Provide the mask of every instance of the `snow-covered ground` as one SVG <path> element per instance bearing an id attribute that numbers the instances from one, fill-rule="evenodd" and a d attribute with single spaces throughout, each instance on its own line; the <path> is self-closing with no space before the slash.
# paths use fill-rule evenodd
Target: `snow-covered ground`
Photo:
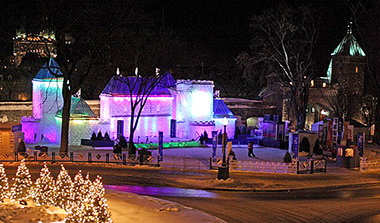
<path id="1" fill-rule="evenodd" d="M 173 223 L 208 222 L 225 222 L 225 221 L 200 211 L 172 202 L 147 196 L 141 196 L 130 193 L 107 190 L 106 193 L 106 197 L 108 200 L 109 207 L 112 214 L 112 218 L 115 223 L 140 223 L 152 222 L 157 223 Z"/>
<path id="2" fill-rule="evenodd" d="M 4 203 L 0 203 L 0 222 L 12 223 L 40 222 L 63 222 L 66 216 L 66 212 L 60 208 L 48 206 L 40 206 L 36 205 L 33 201 L 27 200 L 27 205 L 22 205 L 16 202 L 12 202 L 8 199 L 4 199 Z"/>

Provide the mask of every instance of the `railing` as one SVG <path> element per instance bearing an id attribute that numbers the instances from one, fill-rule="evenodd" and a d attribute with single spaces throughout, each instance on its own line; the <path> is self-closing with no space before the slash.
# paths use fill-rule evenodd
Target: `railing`
<path id="1" fill-rule="evenodd" d="M 66 153 L 54 152 L 47 152 L 31 151 L 29 152 L 13 153 L 9 153 L 0 155 L 0 162 L 17 162 L 23 159 L 27 162 L 49 162 L 53 163 L 60 162 L 71 162 L 94 163 L 113 163 L 127 165 L 139 165 L 160 166 L 158 157 L 149 156 L 141 155 L 129 155 L 126 153 L 114 154 L 116 153 L 92 152 L 70 152 Z"/>
<path id="2" fill-rule="evenodd" d="M 205 158 L 196 158 L 176 157 L 164 156 L 162 161 L 160 162 L 160 166 L 163 167 L 175 169 L 188 170 L 209 170 L 210 166 L 209 159 Z"/>

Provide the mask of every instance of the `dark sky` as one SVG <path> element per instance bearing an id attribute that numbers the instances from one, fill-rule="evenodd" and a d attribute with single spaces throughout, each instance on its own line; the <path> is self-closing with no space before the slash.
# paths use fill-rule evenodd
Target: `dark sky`
<path id="1" fill-rule="evenodd" d="M 174 0 L 146 0 L 143 4 L 147 11 L 153 15 L 158 16 L 164 15 L 164 20 L 166 25 L 174 30 L 184 38 L 190 41 L 194 41 L 202 47 L 205 51 L 218 58 L 231 61 L 242 51 L 248 49 L 250 38 L 249 22 L 251 17 L 256 14 L 260 14 L 266 10 L 276 6 L 281 1 L 269 0 L 222 0 L 218 1 L 212 0 L 194 1 Z M 292 6 L 299 6 L 304 3 L 321 14 L 319 39 L 316 51 L 317 59 L 317 73 L 324 73 L 328 63 L 330 54 L 344 36 L 346 32 L 346 26 L 351 16 L 350 12 L 342 0 L 292 0 L 294 1 L 283 1 Z M 36 17 L 34 14 L 38 12 L 38 1 L 29 0 L 31 1 L 10 1 L 2 6 L 2 16 L 4 22 L 4 17 L 15 16 L 18 18 Z M 6 24 L 2 24 L 3 30 L 7 27 L 12 27 Z M 12 34 L 13 30 L 7 30 Z"/>
<path id="2" fill-rule="evenodd" d="M 266 10 L 276 6 L 281 1 L 267 0 L 237 0 L 215 1 L 209 0 L 199 1 L 183 1 L 180 0 L 171 2 L 160 1 L 157 11 L 161 5 L 164 9 L 165 21 L 170 26 L 191 40 L 198 41 L 205 49 L 210 51 L 219 56 L 232 59 L 236 57 L 239 52 L 246 50 L 249 46 L 250 37 L 249 22 L 251 17 L 256 14 L 260 14 Z M 320 14 L 320 32 L 316 50 L 317 64 L 317 73 L 324 73 L 328 63 L 330 54 L 333 50 L 343 38 L 346 33 L 346 27 L 351 16 L 350 12 L 342 0 L 320 0 L 298 1 L 294 0 L 292 1 L 284 1 L 286 4 L 297 7 L 303 4 L 310 7 Z"/>

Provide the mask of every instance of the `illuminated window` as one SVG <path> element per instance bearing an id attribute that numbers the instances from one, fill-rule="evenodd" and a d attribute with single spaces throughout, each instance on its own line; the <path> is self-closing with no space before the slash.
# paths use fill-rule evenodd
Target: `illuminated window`
<path id="1" fill-rule="evenodd" d="M 314 84 L 314 80 L 311 80 L 311 85 L 313 88 Z"/>
<path id="2" fill-rule="evenodd" d="M 359 72 L 359 68 L 357 66 L 355 69 L 356 74 L 357 73 Z"/>
<path id="3" fill-rule="evenodd" d="M 324 87 L 326 87 L 326 83 L 324 81 L 323 86 Z"/>

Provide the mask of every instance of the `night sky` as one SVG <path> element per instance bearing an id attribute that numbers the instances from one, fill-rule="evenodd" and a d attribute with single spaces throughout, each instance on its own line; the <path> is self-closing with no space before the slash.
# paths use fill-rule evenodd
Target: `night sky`
<path id="1" fill-rule="evenodd" d="M 185 1 L 153 0 L 142 2 L 143 6 L 148 13 L 156 17 L 163 17 L 166 25 L 171 28 L 184 39 L 188 41 L 197 43 L 203 50 L 216 59 L 232 62 L 240 52 L 249 48 L 250 35 L 249 22 L 252 15 L 259 14 L 266 10 L 276 6 L 280 1 L 268 0 L 237 0 L 215 1 L 211 0 L 197 1 Z M 346 32 L 346 26 L 351 16 L 350 12 L 342 0 L 322 0 L 308 1 L 283 1 L 287 4 L 294 6 L 305 4 L 317 11 L 320 15 L 320 31 L 317 49 L 316 48 L 317 67 L 317 73 L 320 75 L 326 71 L 330 54 L 344 36 Z M 2 16 L 3 22 L 2 27 L 2 31 L 11 34 L 15 32 L 9 28 L 16 26 L 20 18 L 27 19 L 35 18 L 38 11 L 38 1 L 10 1 L 2 5 Z M 15 21 L 9 21 L 9 18 L 14 18 Z M 2 34 L 3 38 L 10 35 Z M 8 20 L 5 25 L 6 18 Z"/>
<path id="2" fill-rule="evenodd" d="M 222 59 L 234 59 L 241 52 L 248 49 L 251 36 L 249 26 L 250 19 L 253 15 L 262 13 L 266 10 L 276 6 L 281 1 L 267 0 L 217 1 L 206 1 L 197 2 L 189 1 L 175 1 L 171 4 L 163 4 L 166 23 L 182 34 L 187 38 L 198 42 L 206 49 Z M 318 75 L 323 75 L 326 71 L 331 53 L 343 38 L 346 33 L 348 21 L 351 17 L 350 11 L 342 0 L 330 0 L 326 1 L 317 0 L 313 1 L 285 1 L 286 5 L 297 6 L 304 4 L 315 10 L 320 16 L 320 31 L 316 51 L 317 66 L 316 67 Z"/>

